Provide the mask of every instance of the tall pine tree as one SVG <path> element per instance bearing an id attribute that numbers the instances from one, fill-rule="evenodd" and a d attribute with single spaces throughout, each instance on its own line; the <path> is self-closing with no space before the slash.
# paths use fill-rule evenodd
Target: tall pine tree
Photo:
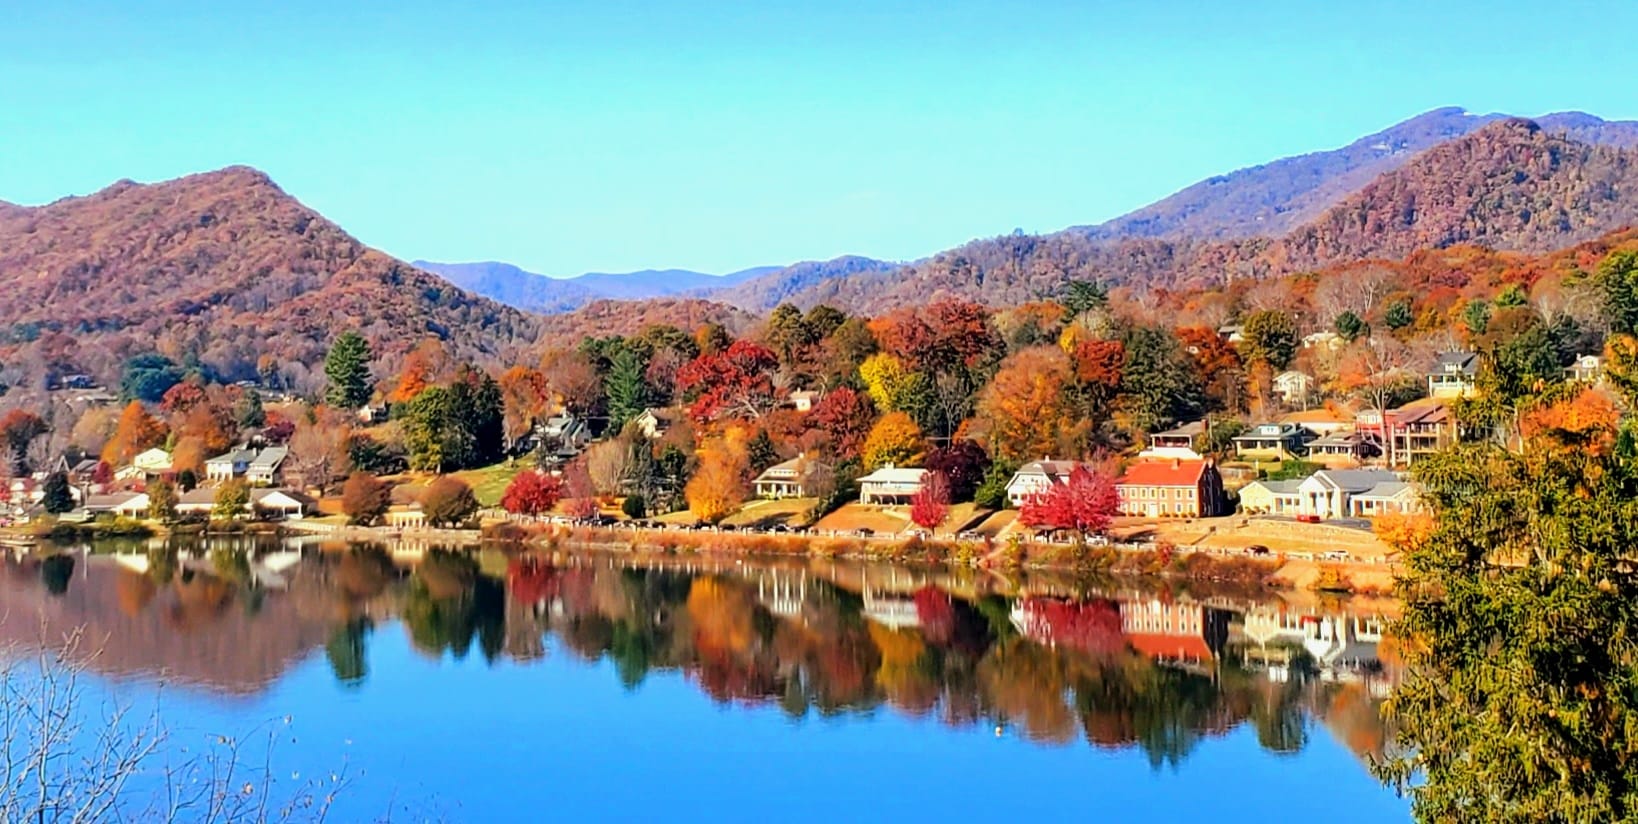
<path id="1" fill-rule="evenodd" d="M 328 384 L 325 401 L 333 406 L 349 409 L 357 409 L 368 403 L 371 395 L 370 364 L 372 356 L 368 343 L 355 331 L 347 331 L 337 337 L 326 357 L 324 369 Z"/>
<path id="2" fill-rule="evenodd" d="M 628 422 L 641 413 L 646 406 L 648 394 L 644 378 L 645 367 L 640 354 L 628 347 L 621 349 L 612 356 L 605 386 L 610 424 L 610 431 L 617 432 Z"/>

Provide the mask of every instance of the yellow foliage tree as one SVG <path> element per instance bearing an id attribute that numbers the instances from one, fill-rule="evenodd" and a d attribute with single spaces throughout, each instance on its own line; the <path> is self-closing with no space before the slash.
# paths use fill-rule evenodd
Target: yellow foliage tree
<path id="1" fill-rule="evenodd" d="M 877 353 L 868 358 L 859 365 L 859 375 L 866 385 L 868 393 L 879 409 L 889 411 L 901 409 L 904 395 L 915 377 L 896 356 L 886 353 Z"/>
<path id="2" fill-rule="evenodd" d="M 745 477 L 748 466 L 743 449 L 724 439 L 719 439 L 702 448 L 699 467 L 685 487 L 684 492 L 691 513 L 702 522 L 715 524 L 730 514 L 746 499 Z"/>
<path id="3" fill-rule="evenodd" d="M 921 430 L 907 413 L 894 411 L 887 414 L 878 420 L 868 435 L 862 450 L 862 457 L 867 468 L 874 469 L 885 465 L 904 466 L 913 466 L 920 463 L 925 453 L 925 442 Z"/>

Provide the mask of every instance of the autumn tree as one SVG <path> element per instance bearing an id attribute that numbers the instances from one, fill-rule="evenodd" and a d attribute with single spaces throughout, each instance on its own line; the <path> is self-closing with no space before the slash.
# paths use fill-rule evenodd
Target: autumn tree
<path id="1" fill-rule="evenodd" d="M 684 492 L 691 513 L 701 522 L 715 524 L 734 512 L 746 498 L 747 492 L 745 478 L 748 469 L 742 450 L 720 438 L 706 445 L 701 451 L 699 467 L 687 483 Z"/>
<path id="2" fill-rule="evenodd" d="M 1072 367 L 1067 356 L 1057 346 L 1044 346 L 1021 351 L 1008 357 L 979 398 L 978 415 L 987 423 L 991 453 L 998 457 L 1021 462 L 1052 455 L 1079 454 L 1086 430 L 1085 421 L 1075 414 L 1068 390 L 1073 381 Z"/>
<path id="3" fill-rule="evenodd" d="M 1112 404 L 1120 389 L 1126 356 L 1124 346 L 1119 340 L 1088 340 L 1078 343 L 1072 354 L 1075 372 L 1075 383 L 1083 414 L 1095 424 L 1108 416 Z"/>
<path id="4" fill-rule="evenodd" d="M 832 456 L 842 460 L 859 457 L 877 414 L 869 397 L 849 387 L 840 387 L 826 394 L 808 414 L 814 428 L 824 436 L 825 445 Z"/>
<path id="5" fill-rule="evenodd" d="M 546 417 L 549 408 L 550 390 L 543 372 L 525 366 L 515 365 L 506 370 L 499 380 L 502 399 L 503 432 L 506 452 L 514 452 L 517 444 L 530 434 L 538 422 Z"/>
<path id="6" fill-rule="evenodd" d="M 163 425 L 148 413 L 141 402 L 133 400 L 124 408 L 114 433 L 105 446 L 102 455 L 103 460 L 117 466 L 127 465 L 136 455 L 161 443 L 166 435 Z"/>
<path id="7" fill-rule="evenodd" d="M 0 444 L 5 450 L 4 459 L 13 473 L 26 474 L 31 470 L 28 459 L 31 447 L 35 441 L 49 431 L 49 427 L 39 415 L 20 409 L 13 409 L 0 418 Z"/>
<path id="8" fill-rule="evenodd" d="M 477 513 L 479 504 L 470 486 L 457 478 L 445 475 L 434 479 L 421 495 L 421 506 L 427 521 L 436 526 L 457 527 L 465 523 Z"/>
<path id="9" fill-rule="evenodd" d="M 1215 328 L 1200 326 L 1178 328 L 1176 335 L 1194 369 L 1205 394 L 1204 410 L 1237 412 L 1243 409 L 1242 389 L 1243 377 L 1239 352 Z"/>
<path id="10" fill-rule="evenodd" d="M 703 354 L 682 368 L 678 374 L 679 388 L 691 399 L 690 414 L 695 420 L 703 423 L 723 418 L 758 419 L 777 404 L 772 373 L 778 364 L 777 356 L 771 350 L 749 341 L 739 339 L 719 354 Z"/>
<path id="11" fill-rule="evenodd" d="M 244 517 L 249 511 L 250 499 L 249 486 L 241 479 L 232 479 L 218 486 L 213 500 L 212 517 L 217 520 L 230 521 Z"/>
<path id="12" fill-rule="evenodd" d="M 347 446 L 352 430 L 352 416 L 341 410 L 319 407 L 300 417 L 289 442 L 288 472 L 310 487 L 325 489 L 347 474 L 351 468 Z"/>
<path id="13" fill-rule="evenodd" d="M 584 354 L 571 350 L 550 350 L 543 359 L 541 371 L 551 391 L 567 411 L 579 416 L 588 416 L 596 410 L 602 399 L 602 380 L 589 358 Z"/>
<path id="14" fill-rule="evenodd" d="M 951 496 L 950 483 L 943 473 L 934 471 L 926 474 L 920 489 L 911 497 L 910 518 L 915 524 L 930 531 L 935 529 L 945 521 L 949 512 Z"/>
<path id="15" fill-rule="evenodd" d="M 978 486 L 982 482 L 991 462 L 988 453 L 976 442 L 970 439 L 958 439 L 943 447 L 935 449 L 928 453 L 923 465 L 931 472 L 941 475 L 948 484 L 950 501 L 963 501 L 971 499 Z"/>
<path id="16" fill-rule="evenodd" d="M 930 375 L 962 368 L 977 368 L 1000 351 L 999 342 L 989 322 L 989 311 L 980 304 L 960 299 L 942 299 L 923 306 L 896 310 L 872 322 L 872 330 L 885 351 L 897 353 L 910 371 Z"/>
<path id="17" fill-rule="evenodd" d="M 1104 531 L 1119 510 L 1117 492 L 1112 478 L 1082 465 L 1076 467 L 1064 482 L 1054 484 L 1028 497 L 1023 503 L 1019 516 L 1023 523 L 1035 529 L 1074 531 L 1081 538 Z"/>
<path id="18" fill-rule="evenodd" d="M 391 486 L 370 473 L 354 471 L 343 485 L 341 502 L 342 510 L 352 524 L 367 526 L 375 525 L 385 516 L 391 505 Z"/>
<path id="19" fill-rule="evenodd" d="M 886 412 L 897 411 L 908 411 L 910 406 L 910 393 L 919 376 L 911 372 L 897 356 L 884 352 L 879 352 L 865 359 L 859 366 L 859 375 L 876 407 Z"/>
<path id="20" fill-rule="evenodd" d="M 339 335 L 335 340 L 325 359 L 324 370 L 327 381 L 326 401 L 329 405 L 349 410 L 361 408 L 369 402 L 372 391 L 370 375 L 372 355 L 369 345 L 357 332 L 349 330 Z"/>
<path id="21" fill-rule="evenodd" d="M 886 466 L 913 466 L 919 464 L 925 453 L 925 443 L 921 430 L 910 416 L 902 412 L 889 412 L 876 422 L 865 441 L 863 448 L 862 459 L 868 470 Z"/>
<path id="22" fill-rule="evenodd" d="M 178 497 L 175 485 L 168 480 L 161 478 L 148 485 L 146 491 L 148 498 L 148 518 L 164 524 L 176 521 Z"/>
<path id="23" fill-rule="evenodd" d="M 525 470 L 514 477 L 504 492 L 500 504 L 508 513 L 535 517 L 550 511 L 562 497 L 562 483 L 559 478 L 539 471 Z"/>

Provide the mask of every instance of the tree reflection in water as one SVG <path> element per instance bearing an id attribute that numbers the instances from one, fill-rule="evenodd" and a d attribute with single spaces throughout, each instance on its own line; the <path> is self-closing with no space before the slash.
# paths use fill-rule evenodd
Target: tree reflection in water
<path id="1" fill-rule="evenodd" d="M 320 649 L 339 684 L 367 691 L 371 639 L 399 623 L 416 649 L 432 657 L 528 663 L 556 652 L 610 664 L 622 688 L 637 691 L 657 673 L 683 676 L 717 703 L 775 708 L 793 721 L 887 709 L 953 726 L 1007 731 L 1042 744 L 1142 750 L 1154 769 L 1179 767 L 1203 740 L 1248 727 L 1266 751 L 1292 754 L 1308 746 L 1318 723 L 1362 757 L 1379 755 L 1385 735 L 1376 709 L 1393 676 L 1376 659 L 1378 621 L 1370 615 L 1283 606 L 1278 602 L 1171 594 L 1127 584 L 1128 590 L 1046 587 L 1057 594 L 1000 592 L 923 573 L 895 574 L 883 585 L 876 567 L 728 564 L 710 572 L 684 568 L 676 559 L 389 550 L 379 546 L 339 545 L 307 549 L 296 566 L 274 571 L 264 550 L 149 549 L 111 559 L 92 553 L 88 575 L 72 577 L 83 598 L 56 598 L 78 611 L 60 617 L 118 634 L 121 654 L 133 662 L 145 654 L 193 680 L 252 690 L 256 682 L 227 683 Z M 56 589 L 61 571 L 0 564 L 0 598 Z M 201 639 L 224 634 L 213 659 L 157 649 L 179 630 Z M 141 630 L 156 615 L 169 633 Z M 101 616 L 106 602 L 125 625 Z M 229 607 L 262 602 L 259 613 Z"/>

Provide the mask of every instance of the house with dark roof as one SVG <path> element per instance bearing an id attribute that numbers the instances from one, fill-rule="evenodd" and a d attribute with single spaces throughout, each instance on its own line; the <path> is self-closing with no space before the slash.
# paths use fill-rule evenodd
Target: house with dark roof
<path id="1" fill-rule="evenodd" d="M 1470 352 L 1452 352 L 1441 354 L 1427 375 L 1428 391 L 1430 397 L 1444 399 L 1471 396 L 1474 392 L 1479 363 L 1478 354 Z"/>
<path id="2" fill-rule="evenodd" d="M 1314 436 L 1309 430 L 1292 423 L 1264 423 L 1252 427 L 1233 439 L 1237 456 L 1247 460 L 1285 460 L 1306 454 L 1306 445 Z"/>
<path id="3" fill-rule="evenodd" d="M 1115 484 L 1120 512 L 1125 515 L 1154 518 L 1163 517 L 1209 517 L 1226 514 L 1227 508 L 1221 476 L 1212 460 L 1140 461 L 1131 465 Z"/>

